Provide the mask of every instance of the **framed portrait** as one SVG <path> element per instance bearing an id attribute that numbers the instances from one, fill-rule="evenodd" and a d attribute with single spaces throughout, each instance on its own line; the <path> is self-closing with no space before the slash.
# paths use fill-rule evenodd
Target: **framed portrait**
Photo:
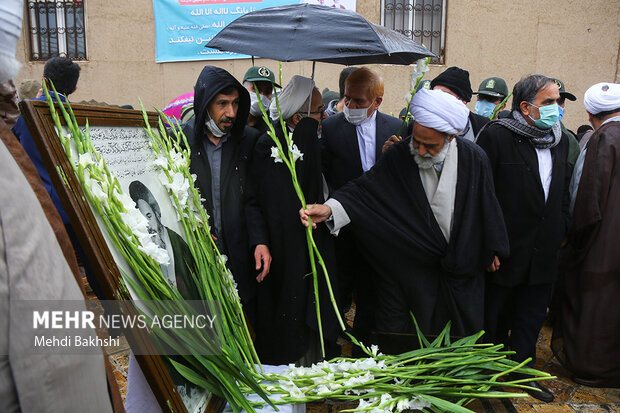
<path id="1" fill-rule="evenodd" d="M 171 285 L 176 285 L 176 281 L 187 246 L 176 216 L 176 212 L 165 189 L 157 178 L 157 172 L 153 164 L 155 156 L 150 146 L 150 140 L 144 129 L 144 119 L 141 111 L 116 108 L 79 105 L 71 105 L 80 129 L 88 123 L 92 144 L 105 160 L 108 167 L 118 180 L 124 193 L 129 195 L 148 222 L 147 229 L 156 245 L 168 252 L 170 263 L 161 266 L 162 273 Z M 124 312 L 136 315 L 138 310 L 131 303 L 136 297 L 129 288 L 122 288 L 122 274 L 131 274 L 132 270 L 110 239 L 101 220 L 86 199 L 72 165 L 58 136 L 47 102 L 26 100 L 20 103 L 21 111 L 80 244 L 106 298 L 118 300 Z M 173 369 L 158 352 L 154 342 L 144 329 L 124 329 L 125 335 L 148 384 L 163 411 L 220 413 L 226 404 L 225 400 L 187 383 Z M 158 114 L 150 111 L 147 115 L 150 125 L 156 128 L 158 123 Z"/>

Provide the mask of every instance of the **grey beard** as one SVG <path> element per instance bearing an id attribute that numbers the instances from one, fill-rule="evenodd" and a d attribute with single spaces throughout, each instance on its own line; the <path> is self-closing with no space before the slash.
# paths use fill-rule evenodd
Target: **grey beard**
<path id="1" fill-rule="evenodd" d="M 439 153 L 431 156 L 429 153 L 423 155 L 419 155 L 419 151 L 413 147 L 413 139 L 410 146 L 410 150 L 417 165 L 421 169 L 428 169 L 434 166 L 432 165 L 443 163 L 445 159 L 449 146 L 449 142 L 446 140 L 443 147 Z"/>

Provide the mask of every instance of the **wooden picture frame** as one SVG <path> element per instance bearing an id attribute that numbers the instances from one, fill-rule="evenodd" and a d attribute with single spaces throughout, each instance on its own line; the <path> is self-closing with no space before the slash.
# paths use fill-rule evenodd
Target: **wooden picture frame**
<path id="1" fill-rule="evenodd" d="M 22 114 L 73 228 L 106 298 L 122 301 L 121 308 L 129 314 L 137 314 L 135 306 L 128 304 L 131 299 L 120 285 L 121 274 L 92 210 L 88 203 L 68 158 L 58 137 L 48 104 L 44 101 L 26 100 L 19 103 Z M 151 339 L 142 329 L 126 329 L 124 332 L 145 377 L 162 410 L 185 413 L 187 410 L 174 384 L 161 356 L 159 356 Z M 71 105 L 79 126 L 84 126 L 87 120 L 91 127 L 108 127 L 117 126 L 133 128 L 140 131 L 144 126 L 144 119 L 141 111 L 116 108 L 81 105 Z M 205 412 L 210 413 L 218 413 L 224 410 L 226 400 L 211 394 Z M 148 118 L 150 125 L 157 128 L 158 116 L 156 112 L 148 112 Z M 64 126 L 64 120 L 61 115 L 61 121 Z"/>

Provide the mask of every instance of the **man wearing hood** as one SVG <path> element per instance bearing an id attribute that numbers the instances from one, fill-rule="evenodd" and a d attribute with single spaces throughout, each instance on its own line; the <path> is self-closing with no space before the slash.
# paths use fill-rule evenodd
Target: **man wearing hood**
<path id="1" fill-rule="evenodd" d="M 257 281 L 262 281 L 269 271 L 271 258 L 267 244 L 266 228 L 260 214 L 252 204 L 245 204 L 246 168 L 258 135 L 246 126 L 250 105 L 250 94 L 232 75 L 223 69 L 212 66 L 204 66 L 195 86 L 194 109 L 196 116 L 182 127 L 191 150 L 190 169 L 197 177 L 196 185 L 205 199 L 204 206 L 208 212 L 212 234 L 221 253 L 227 255 L 229 266 L 237 283 L 242 302 L 251 322 L 254 314 L 253 305 Z M 256 277 L 252 276 L 253 270 L 260 271 Z"/>
<path id="2" fill-rule="evenodd" d="M 511 348 L 516 353 L 513 357 L 518 363 L 531 357 L 530 367 L 535 359 L 537 337 L 545 319 L 553 282 L 556 278 L 558 267 L 557 255 L 569 222 L 569 191 L 570 169 L 567 164 L 568 138 L 561 130 L 558 107 L 560 92 L 552 79 L 542 75 L 530 75 L 520 80 L 513 88 L 512 112 L 509 117 L 490 122 L 480 132 L 477 142 L 486 152 L 491 162 L 496 193 L 502 209 L 510 243 L 510 257 L 495 263 L 502 266 L 487 278 L 486 291 L 485 329 L 489 341 L 498 343 L 510 340 Z M 528 392 L 533 396 L 548 403 L 553 400 L 553 395 L 536 381 L 528 384 L 541 390 Z"/>

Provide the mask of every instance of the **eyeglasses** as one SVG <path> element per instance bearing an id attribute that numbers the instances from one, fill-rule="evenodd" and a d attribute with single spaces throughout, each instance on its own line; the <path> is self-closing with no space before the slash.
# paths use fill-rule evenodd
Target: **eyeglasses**
<path id="1" fill-rule="evenodd" d="M 325 112 L 326 109 L 325 106 L 321 106 L 318 111 L 313 111 L 309 112 L 305 111 L 299 111 L 296 113 L 302 114 L 300 115 L 316 114 L 320 114 L 321 118 Z"/>

